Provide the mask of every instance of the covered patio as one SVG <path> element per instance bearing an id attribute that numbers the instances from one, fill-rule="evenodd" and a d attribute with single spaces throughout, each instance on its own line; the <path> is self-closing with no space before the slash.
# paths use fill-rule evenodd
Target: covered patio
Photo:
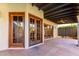
<path id="1" fill-rule="evenodd" d="M 0 51 L 0 56 L 79 56 L 79 47 L 76 46 L 78 42 L 77 41 L 77 40 L 68 39 L 64 38 L 63 39 L 59 38 L 55 38 L 54 40 L 52 37 L 52 40 L 46 40 L 45 43 L 39 46 L 33 47 L 35 48 L 25 49 L 11 49 Z"/>

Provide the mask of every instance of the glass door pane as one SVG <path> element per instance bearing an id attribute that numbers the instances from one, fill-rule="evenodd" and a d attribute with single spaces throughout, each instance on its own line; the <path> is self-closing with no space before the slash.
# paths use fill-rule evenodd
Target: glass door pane
<path id="1" fill-rule="evenodd" d="M 37 28 L 36 26 L 37 30 L 37 43 L 41 43 L 42 39 L 42 35 L 41 32 L 42 34 L 41 29 L 41 21 L 40 20 L 36 20 L 38 21 L 36 22 L 37 24 Z"/>
<path id="2" fill-rule="evenodd" d="M 24 26 L 23 17 L 21 16 L 13 16 L 13 41 L 14 47 L 19 47 L 23 45 L 24 33 Z"/>
<path id="3" fill-rule="evenodd" d="M 30 29 L 29 33 L 30 31 L 30 46 L 35 44 L 35 23 L 34 19 L 30 18 L 30 26 L 29 31 Z"/>

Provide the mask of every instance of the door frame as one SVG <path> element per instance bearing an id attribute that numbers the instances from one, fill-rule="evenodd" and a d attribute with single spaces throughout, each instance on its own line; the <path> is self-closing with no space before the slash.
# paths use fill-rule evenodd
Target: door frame
<path id="1" fill-rule="evenodd" d="M 19 47 L 12 47 L 9 45 L 13 45 L 13 41 L 11 40 L 13 40 L 13 36 L 12 35 L 14 34 L 10 34 L 14 32 L 12 32 L 12 28 L 10 24 L 12 23 L 10 23 L 11 21 L 11 16 L 14 15 L 22 16 L 20 15 L 24 16 L 24 32 L 23 30 L 24 34 L 23 45 L 24 46 L 19 48 L 26 48 L 25 47 L 25 12 L 9 12 L 9 36 L 8 47 L 11 48 L 17 48 Z"/>

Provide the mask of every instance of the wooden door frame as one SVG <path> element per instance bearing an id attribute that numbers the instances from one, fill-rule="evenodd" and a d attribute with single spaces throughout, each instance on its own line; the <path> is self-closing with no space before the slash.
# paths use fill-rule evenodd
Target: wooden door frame
<path id="1" fill-rule="evenodd" d="M 13 30 L 13 29 L 11 25 L 10 24 L 13 24 L 10 22 L 12 22 L 11 18 L 12 20 L 11 16 L 13 15 L 18 16 L 16 15 L 20 16 L 24 16 L 24 32 L 23 30 L 24 34 L 23 47 L 21 48 L 25 48 L 25 12 L 9 12 L 9 41 L 7 42 L 9 42 L 8 45 L 9 48 L 14 48 L 10 46 L 13 45 L 13 34 L 10 34 L 14 32 L 12 32 Z"/>
<path id="2" fill-rule="evenodd" d="M 43 23 L 43 19 L 30 13 L 28 13 L 28 17 L 29 21 L 28 19 L 29 24 L 28 22 L 28 28 L 30 28 L 30 18 L 35 19 L 34 23 L 35 22 L 36 24 L 36 19 L 40 19 L 41 21 L 41 33 L 42 37 L 41 35 L 42 39 L 42 43 L 43 41 L 43 25 L 42 27 Z M 30 41 L 30 32 L 28 31 L 29 43 Z M 36 29 L 35 28 L 35 30 L 36 30 Z M 30 45 L 29 44 L 29 46 L 30 46 Z"/>

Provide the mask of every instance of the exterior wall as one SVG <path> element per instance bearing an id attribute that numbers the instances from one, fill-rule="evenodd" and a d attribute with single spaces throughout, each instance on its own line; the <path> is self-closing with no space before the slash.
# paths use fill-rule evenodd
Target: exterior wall
<path id="1" fill-rule="evenodd" d="M 0 4 L 0 29 L 1 27 L 0 32 L 0 45 L 3 45 L 1 46 L 0 46 L 0 50 L 7 49 L 9 45 L 9 41 L 8 43 L 9 39 L 9 12 L 25 12 L 25 48 L 28 48 L 28 42 L 29 44 L 28 39 L 28 13 L 30 13 L 34 15 L 42 18 L 43 20 L 43 11 L 40 10 L 39 12 L 39 9 L 37 7 L 33 6 L 30 4 L 26 4 L 22 3 L 24 4 L 18 3 L 15 3 L 11 4 Z"/>
<path id="2" fill-rule="evenodd" d="M 35 6 L 33 5 L 32 7 L 32 4 L 28 4 L 27 2 L 26 6 L 27 4 L 26 10 L 27 8 L 27 13 L 30 13 L 37 16 L 41 18 L 44 18 L 44 14 L 42 10 L 40 10 Z"/>
<path id="3" fill-rule="evenodd" d="M 8 19 L 8 15 L 7 11 L 8 13 L 7 4 L 0 4 L 0 50 L 2 50 L 8 48 L 8 30 L 9 32 L 8 28 L 9 26 Z"/>
<path id="4" fill-rule="evenodd" d="M 44 19 L 44 24 L 52 25 L 52 26 L 56 24 L 56 23 L 50 21 L 46 19 Z"/>

